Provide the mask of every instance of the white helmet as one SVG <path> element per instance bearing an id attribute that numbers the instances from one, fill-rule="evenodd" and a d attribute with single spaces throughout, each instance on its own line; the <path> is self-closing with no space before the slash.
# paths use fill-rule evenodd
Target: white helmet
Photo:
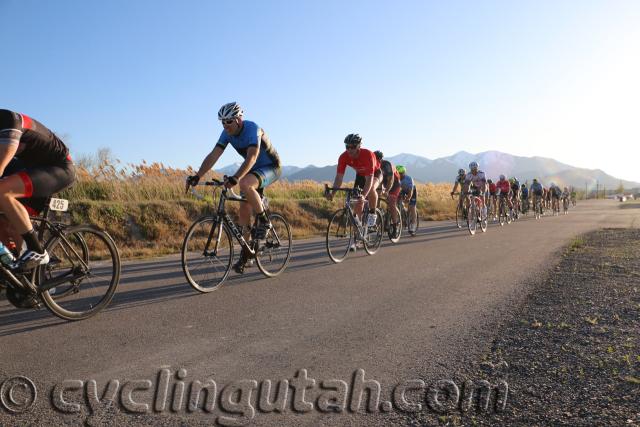
<path id="1" fill-rule="evenodd" d="M 471 161 L 473 162 L 469 163 L 469 167 L 471 170 L 476 169 L 480 168 L 479 167 L 478 163 L 475 161 Z"/>
<path id="2" fill-rule="evenodd" d="M 226 104 L 222 106 L 218 112 L 218 120 L 225 120 L 243 116 L 243 111 L 239 104 L 235 102 L 231 102 Z"/>

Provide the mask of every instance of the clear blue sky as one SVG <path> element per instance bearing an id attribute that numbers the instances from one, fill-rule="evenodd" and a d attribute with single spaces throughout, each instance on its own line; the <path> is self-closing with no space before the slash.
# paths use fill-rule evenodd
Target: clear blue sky
<path id="1" fill-rule="evenodd" d="M 175 167 L 198 166 L 217 140 L 221 127 L 215 115 L 221 104 L 235 100 L 244 107 L 246 118 L 257 122 L 268 132 L 285 165 L 324 165 L 336 163 L 345 134 L 359 131 L 368 147 L 381 149 L 388 155 L 407 152 L 435 159 L 462 150 L 473 152 L 498 150 L 518 155 L 551 157 L 579 167 L 600 168 L 619 178 L 640 181 L 640 0 L 466 1 L 186 1 L 0 0 L 0 33 L 5 51 L 1 75 L 0 107 L 25 112 L 66 137 L 73 153 L 90 153 L 107 146 L 124 162 L 159 161 Z M 230 148 L 218 167 L 240 159 Z"/>

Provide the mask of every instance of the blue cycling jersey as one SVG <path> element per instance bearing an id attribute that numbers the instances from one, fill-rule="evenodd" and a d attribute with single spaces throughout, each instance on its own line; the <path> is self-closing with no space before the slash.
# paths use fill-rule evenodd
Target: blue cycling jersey
<path id="1" fill-rule="evenodd" d="M 527 199 L 528 195 L 529 190 L 525 187 L 521 189 L 522 197 Z"/>
<path id="2" fill-rule="evenodd" d="M 224 149 L 230 143 L 237 152 L 244 158 L 246 158 L 248 148 L 254 146 L 259 148 L 259 154 L 252 169 L 256 169 L 268 166 L 280 168 L 280 160 L 277 152 L 276 152 L 264 130 L 255 123 L 251 121 L 243 121 L 243 126 L 241 132 L 235 136 L 229 135 L 224 129 L 216 145 Z"/>
<path id="3" fill-rule="evenodd" d="M 414 185 L 413 179 L 409 176 L 405 174 L 403 178 L 401 179 L 400 183 L 402 192 L 409 194 L 413 191 Z"/>
<path id="4" fill-rule="evenodd" d="M 534 182 L 536 183 L 532 183 L 531 188 L 530 186 L 531 191 L 538 192 L 542 191 L 543 189 L 543 185 L 538 182 Z"/>

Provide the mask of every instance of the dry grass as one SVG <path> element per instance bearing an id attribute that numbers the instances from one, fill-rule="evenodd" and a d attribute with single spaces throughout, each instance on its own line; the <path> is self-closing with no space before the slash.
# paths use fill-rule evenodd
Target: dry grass
<path id="1" fill-rule="evenodd" d="M 211 202 L 213 198 L 210 192 L 204 200 L 196 200 L 193 196 L 185 194 L 185 178 L 195 171 L 170 168 L 160 163 L 134 165 L 105 162 L 89 169 L 78 167 L 78 179 L 73 187 L 62 192 L 59 196 L 70 200 L 70 220 L 75 223 L 90 222 L 106 229 L 116 240 L 124 256 L 147 256 L 179 252 L 185 232 L 192 221 L 212 210 Z M 271 210 L 281 213 L 290 221 L 295 239 L 324 234 L 330 214 L 342 206 L 343 200 L 339 199 L 330 202 L 323 198 L 323 184 L 312 181 L 289 182 L 281 180 L 268 187 L 266 194 L 270 201 Z M 455 211 L 455 203 L 449 196 L 450 184 L 418 184 L 418 211 L 422 220 L 440 220 L 453 218 Z M 236 203 L 228 203 L 230 213 L 235 213 L 237 209 Z"/>

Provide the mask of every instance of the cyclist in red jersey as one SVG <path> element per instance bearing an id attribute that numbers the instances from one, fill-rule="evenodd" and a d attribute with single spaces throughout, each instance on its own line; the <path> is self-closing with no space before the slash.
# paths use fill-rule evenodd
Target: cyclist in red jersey
<path id="1" fill-rule="evenodd" d="M 497 189 L 500 197 L 505 197 L 508 205 L 509 209 L 513 209 L 513 206 L 511 194 L 511 186 L 510 182 L 506 179 L 505 175 L 500 175 L 499 180 L 496 184 Z"/>
<path id="2" fill-rule="evenodd" d="M 351 167 L 356 171 L 356 177 L 354 187 L 360 188 L 362 192 L 361 199 L 354 207 L 355 213 L 361 218 L 364 205 L 364 199 L 369 200 L 369 205 L 368 226 L 375 226 L 376 217 L 375 210 L 377 203 L 378 196 L 375 190 L 379 184 L 381 176 L 380 165 L 374 153 L 367 149 L 361 147 L 362 139 L 359 134 L 348 134 L 344 141 L 346 149 L 339 157 L 336 175 L 334 181 L 333 188 L 339 188 L 342 184 L 347 165 Z M 327 199 L 332 200 L 336 192 L 335 190 L 328 194 Z"/>
<path id="3" fill-rule="evenodd" d="M 25 205 L 33 207 L 37 211 L 43 208 L 43 202 L 51 195 L 71 185 L 75 179 L 75 170 L 66 145 L 52 132 L 40 123 L 26 115 L 0 108 L 0 184 L 0 209 L 6 217 L 10 226 L 8 230 L 15 243 L 20 245 L 23 239 L 27 248 L 14 265 L 15 269 L 25 271 L 49 262 L 49 256 L 39 241 L 29 218 L 29 213 L 20 200 L 26 200 Z M 8 236 L 4 234 L 1 238 L 6 241 Z"/>

